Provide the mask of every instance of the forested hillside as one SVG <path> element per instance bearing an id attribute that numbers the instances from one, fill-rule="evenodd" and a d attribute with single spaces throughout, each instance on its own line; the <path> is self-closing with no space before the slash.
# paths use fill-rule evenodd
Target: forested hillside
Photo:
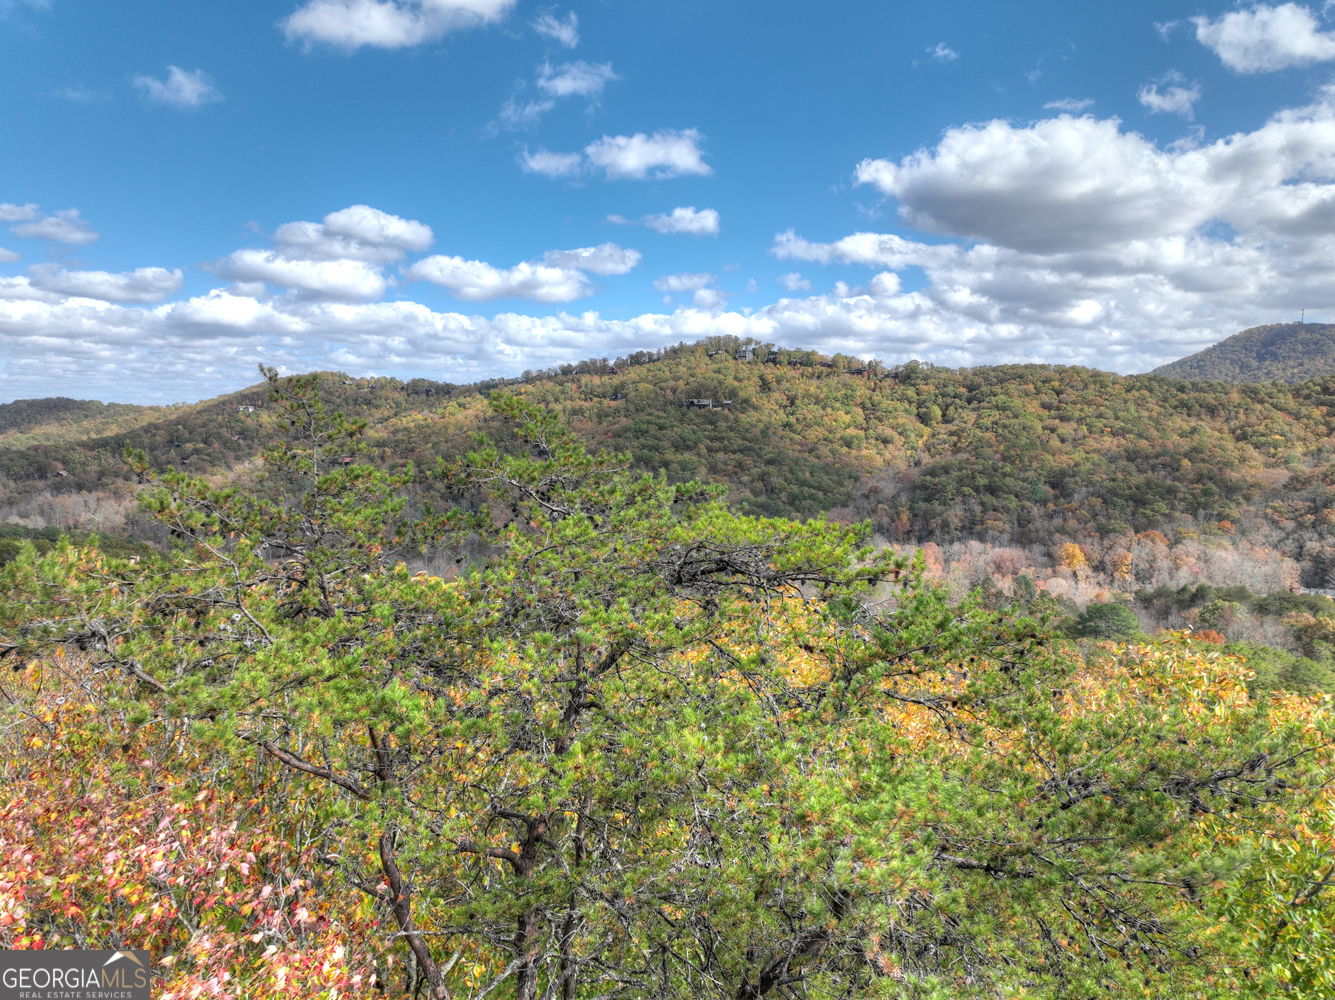
<path id="1" fill-rule="evenodd" d="M 722 339 L 609 361 L 592 360 L 515 380 L 466 386 L 322 375 L 321 385 L 331 404 L 369 422 L 365 460 L 387 469 L 457 457 L 477 430 L 495 429 L 485 399 L 496 388 L 561 409 L 584 439 L 629 452 L 638 468 L 664 470 L 673 482 L 699 477 L 727 485 L 737 509 L 757 515 L 871 517 L 878 534 L 895 543 L 980 541 L 995 545 L 1045 545 L 1158 531 L 1172 541 L 1185 537 L 1250 537 L 1302 564 L 1302 583 L 1321 587 L 1335 566 L 1332 554 L 1335 376 L 1298 385 L 1181 382 L 1154 376 L 1119 376 L 1084 368 L 1031 365 L 954 370 L 912 363 L 893 369 L 850 358 L 778 349 L 772 362 L 735 360 L 736 341 Z M 145 450 L 151 462 L 210 475 L 237 475 L 284 430 L 255 389 L 168 412 L 133 429 L 93 438 L 0 451 L 4 515 L 33 525 L 124 526 L 133 485 L 121 455 L 127 446 Z M 712 399 L 712 408 L 691 408 L 691 399 Z"/>
<path id="2" fill-rule="evenodd" d="M 1315 323 L 1285 323 L 1258 327 L 1243 331 L 1198 353 L 1157 368 L 1151 374 L 1186 380 L 1210 380 L 1242 383 L 1280 381 L 1294 384 L 1335 374 L 1335 325 Z"/>
<path id="3" fill-rule="evenodd" d="M 267 452 L 261 490 L 234 490 L 130 456 L 148 509 L 174 543 L 148 560 L 63 541 L 43 552 L 26 544 L 0 577 L 0 948 L 146 948 L 159 998 L 627 1000 L 1093 1000 L 1105 997 L 1328 997 L 1335 985 L 1335 915 L 1325 899 L 1332 866 L 1330 703 L 1272 683 L 1254 694 L 1247 664 L 1186 633 L 1133 644 L 1067 642 L 1053 630 L 1053 600 L 1022 590 L 1010 601 L 960 600 L 926 575 L 926 558 L 873 549 L 870 527 L 741 515 L 714 486 L 640 474 L 612 452 L 589 450 L 559 408 L 500 393 L 473 417 L 496 431 L 429 479 L 457 503 L 433 512 L 412 502 L 423 475 L 321 457 L 358 457 L 367 426 L 322 410 L 315 379 L 274 379 L 266 415 L 292 436 Z M 451 580 L 410 572 L 404 558 L 425 545 L 452 551 L 474 538 L 487 555 Z"/>

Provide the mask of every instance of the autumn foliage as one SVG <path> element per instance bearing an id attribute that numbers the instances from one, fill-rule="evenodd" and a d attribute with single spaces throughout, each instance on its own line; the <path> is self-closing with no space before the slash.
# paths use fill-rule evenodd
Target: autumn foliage
<path id="1" fill-rule="evenodd" d="M 1326 794 L 1330 722 L 1319 698 L 1249 698 L 1247 664 L 1183 633 L 1141 646 L 1096 643 L 1084 658 L 1036 619 L 951 600 L 914 565 L 868 546 L 869 528 L 737 516 L 714 488 L 632 473 L 621 456 L 590 455 L 552 412 L 503 396 L 493 406 L 514 425 L 517 447 L 482 442 L 461 461 L 433 472 L 448 509 L 411 509 L 404 495 L 415 471 L 392 475 L 326 458 L 356 451 L 361 425 L 324 412 L 312 381 L 270 378 L 274 404 L 289 416 L 294 443 L 267 456 L 275 488 L 247 495 L 136 463 L 152 489 L 147 503 L 180 543 L 162 565 L 131 564 L 84 546 L 25 552 L 3 571 L 5 804 L 0 820 L 0 932 L 7 947 L 148 947 L 165 997 L 424 995 L 432 998 L 761 997 L 1231 996 L 1280 989 L 1317 997 L 1333 982 L 1324 947 L 1331 847 Z M 402 553 L 467 541 L 488 555 L 450 582 L 408 572 Z"/>

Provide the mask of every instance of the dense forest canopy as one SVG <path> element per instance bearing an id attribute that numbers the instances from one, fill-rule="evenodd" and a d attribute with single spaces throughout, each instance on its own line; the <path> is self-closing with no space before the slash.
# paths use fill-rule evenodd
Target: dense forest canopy
<path id="1" fill-rule="evenodd" d="M 259 489 L 239 490 L 128 455 L 150 509 L 176 541 L 169 556 L 134 560 L 65 541 L 43 555 L 30 544 L 0 572 L 6 799 L 0 818 L 0 942 L 9 947 L 149 947 L 165 1000 L 202 995 L 504 997 L 894 998 L 1321 995 L 1335 987 L 1334 917 L 1325 904 L 1332 859 L 1329 717 L 1320 698 L 1248 695 L 1246 665 L 1180 633 L 1146 645 L 1090 647 L 1085 655 L 1052 634 L 1041 594 L 1001 607 L 954 601 L 899 556 L 869 548 L 871 527 L 746 515 L 727 504 L 719 487 L 636 471 L 627 456 L 585 447 L 578 406 L 536 405 L 520 387 L 493 396 L 477 423 L 497 429 L 450 463 L 382 470 L 368 424 L 324 409 L 320 380 L 271 378 L 265 416 L 288 435 L 266 450 Z M 423 545 L 460 546 L 472 538 L 489 554 L 452 581 L 409 573 L 402 558 Z M 419 503 L 426 492 L 453 500 L 437 509 Z"/>
<path id="2" fill-rule="evenodd" d="M 1156 376 L 1123 377 L 1085 368 L 1023 365 L 957 370 L 912 363 L 892 368 L 859 359 L 758 345 L 755 361 L 736 361 L 736 338 L 716 338 L 619 359 L 595 359 L 514 380 L 470 385 L 321 375 L 321 391 L 334 404 L 367 423 L 368 460 L 387 470 L 459 457 L 479 430 L 494 433 L 500 425 L 486 403 L 490 392 L 506 386 L 537 403 L 558 407 L 583 440 L 630 452 L 636 467 L 679 481 L 701 478 L 728 486 L 736 509 L 752 514 L 806 518 L 829 512 L 852 521 L 870 517 L 878 534 L 895 543 L 979 541 L 1023 545 L 1157 531 L 1174 540 L 1179 533 L 1265 534 L 1265 544 L 1301 563 L 1303 584 L 1322 587 L 1335 565 L 1330 494 L 1335 376 L 1298 385 L 1176 381 Z M 264 391 L 255 389 L 188 407 L 117 434 L 0 450 L 0 484 L 6 516 L 23 518 L 49 509 L 62 526 L 98 528 L 102 510 L 113 521 L 127 509 L 132 477 L 121 458 L 125 446 L 144 450 L 152 463 L 207 475 L 239 475 L 284 429 L 265 407 Z M 689 408 L 692 398 L 713 400 L 711 407 Z"/>
<path id="3" fill-rule="evenodd" d="M 1179 379 L 1236 382 L 1256 382 L 1279 381 L 1295 384 L 1335 374 L 1335 325 L 1318 323 L 1282 323 L 1248 329 L 1202 351 L 1155 369 L 1152 374 Z"/>

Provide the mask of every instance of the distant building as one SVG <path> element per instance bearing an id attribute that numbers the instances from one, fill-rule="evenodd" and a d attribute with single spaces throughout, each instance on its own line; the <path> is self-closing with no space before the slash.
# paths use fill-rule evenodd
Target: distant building
<path id="1" fill-rule="evenodd" d="M 721 408 L 731 408 L 733 405 L 733 400 L 721 400 L 717 405 Z"/>
<path id="2" fill-rule="evenodd" d="M 712 401 L 711 399 L 689 399 L 685 402 L 688 408 L 713 408 Z"/>
<path id="3" fill-rule="evenodd" d="M 744 347 L 737 350 L 735 357 L 737 361 L 751 362 L 754 359 L 755 351 L 754 347 Z"/>
<path id="4" fill-rule="evenodd" d="M 254 412 L 255 408 L 253 405 L 237 405 L 235 408 L 236 412 L 246 412 L 244 413 Z"/>
<path id="5" fill-rule="evenodd" d="M 611 396 L 610 399 L 612 401 L 617 401 L 624 400 L 627 398 L 626 394 L 618 393 Z"/>

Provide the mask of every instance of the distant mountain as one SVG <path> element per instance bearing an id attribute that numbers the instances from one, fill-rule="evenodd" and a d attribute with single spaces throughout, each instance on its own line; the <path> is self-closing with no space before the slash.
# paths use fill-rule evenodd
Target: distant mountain
<path id="1" fill-rule="evenodd" d="M 1335 324 L 1271 324 L 1248 329 L 1202 351 L 1155 369 L 1151 374 L 1186 380 L 1249 383 L 1276 381 L 1297 384 L 1335 373 Z"/>
<path id="2" fill-rule="evenodd" d="M 6 450 L 30 447 L 35 444 L 54 444 L 125 431 L 160 418 L 170 412 L 168 407 L 112 403 L 57 397 L 19 400 L 0 405 L 0 449 Z"/>

